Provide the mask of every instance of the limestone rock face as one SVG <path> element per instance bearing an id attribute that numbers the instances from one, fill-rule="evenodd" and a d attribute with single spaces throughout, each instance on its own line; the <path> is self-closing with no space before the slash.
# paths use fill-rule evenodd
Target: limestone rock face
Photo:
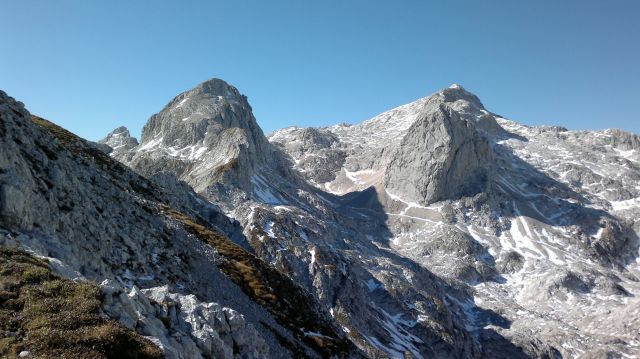
<path id="1" fill-rule="evenodd" d="M 339 138 L 331 132 L 324 129 L 309 128 L 299 131 L 295 128 L 290 129 L 295 132 L 295 136 L 287 136 L 287 139 L 281 143 L 276 141 L 278 137 L 271 136 L 269 140 L 273 141 L 283 148 L 286 153 L 293 155 L 294 158 L 300 158 L 293 165 L 300 170 L 305 178 L 316 183 L 325 183 L 334 180 L 337 174 L 343 166 L 346 156 L 345 150 L 341 148 Z M 281 133 L 279 135 L 282 139 L 285 135 Z"/>
<path id="2" fill-rule="evenodd" d="M 441 104 L 436 106 L 428 106 L 423 113 L 409 129 L 386 167 L 384 186 L 393 193 L 414 202 L 426 205 L 446 199 L 455 199 L 472 196 L 486 189 L 494 161 L 492 149 L 487 138 L 475 129 L 474 125 L 464 120 L 452 109 Z"/>
<path id="3" fill-rule="evenodd" d="M 243 358 L 266 358 L 269 354 L 269 347 L 251 323 L 247 323 L 243 315 L 230 308 L 224 307 L 217 303 L 209 303 L 203 302 L 193 295 L 185 295 L 171 291 L 167 285 L 140 290 L 134 286 L 130 290 L 113 281 L 105 280 L 101 285 L 104 297 L 103 310 L 110 316 L 151 339 L 163 348 L 168 359 L 189 358 L 218 358 L 231 359 L 239 357 L 241 352 Z"/>
<path id="4" fill-rule="evenodd" d="M 30 115 L 22 103 L 16 101 L 0 90 L 0 148 L 3 148 L 0 152 L 0 221 L 10 226 L 16 226 L 31 229 L 37 218 L 34 208 L 49 209 L 48 201 L 33 189 L 40 187 L 43 192 L 47 187 L 52 186 L 61 179 L 62 174 L 57 168 L 49 166 L 49 162 L 59 156 L 53 151 L 44 151 L 40 148 L 46 148 L 46 143 L 49 139 L 30 126 L 26 125 L 17 119 L 30 118 Z M 31 175 L 33 165 L 47 170 L 41 178 L 35 178 Z M 58 207 L 50 210 L 58 211 Z"/>
<path id="5" fill-rule="evenodd" d="M 458 84 L 454 84 L 448 88 L 441 90 L 434 98 L 434 100 L 443 102 L 458 114 L 463 119 L 467 121 L 473 122 L 476 127 L 481 131 L 491 135 L 497 135 L 504 134 L 504 129 L 497 123 L 495 115 L 487 111 L 481 101 L 476 95 L 469 92 Z"/>
<path id="6" fill-rule="evenodd" d="M 244 188 L 250 188 L 250 175 L 274 160 L 271 155 L 272 149 L 255 119 L 246 97 L 234 87 L 219 79 L 211 79 L 175 97 L 158 113 L 152 116 L 143 128 L 140 145 L 123 152 L 114 152 L 113 157 L 127 164 L 141 173 L 149 175 L 164 171 L 170 171 L 178 178 L 187 182 L 198 192 L 215 182 L 231 182 Z M 232 167 L 236 170 L 228 171 Z"/>
<path id="7" fill-rule="evenodd" d="M 606 138 L 609 145 L 615 148 L 618 148 L 623 151 L 640 151 L 640 136 L 631 133 L 616 129 L 606 131 L 611 135 Z"/>

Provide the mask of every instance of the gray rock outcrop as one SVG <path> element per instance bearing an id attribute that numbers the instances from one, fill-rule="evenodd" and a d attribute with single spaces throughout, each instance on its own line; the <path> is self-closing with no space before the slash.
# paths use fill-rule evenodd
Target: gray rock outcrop
<path id="1" fill-rule="evenodd" d="M 202 191 L 213 182 L 222 183 L 231 183 L 246 189 L 251 188 L 251 174 L 257 172 L 259 168 L 272 161 L 271 148 L 252 114 L 252 110 L 245 96 L 240 94 L 236 88 L 219 79 L 211 79 L 177 96 L 165 106 L 163 110 L 152 116 L 143 128 L 140 145 L 128 152 L 117 153 L 113 156 L 147 176 L 168 169 L 178 178 L 187 182 L 197 191 Z"/>
<path id="2" fill-rule="evenodd" d="M 479 133 L 472 124 L 464 120 L 453 110 L 442 104 L 428 104 L 420 116 L 409 129 L 387 165 L 383 183 L 386 189 L 410 201 L 426 205 L 443 200 L 472 196 L 486 189 L 494 161 L 491 147 L 487 138 Z"/>
<path id="3" fill-rule="evenodd" d="M 164 350 L 167 359 L 175 359 L 187 357 L 196 358 L 212 358 L 231 359 L 239 357 L 246 358 L 264 358 L 270 355 L 270 349 L 251 323 L 247 323 L 243 315 L 234 310 L 215 303 L 206 303 L 201 301 L 194 295 L 187 295 L 171 292 L 167 286 L 149 288 L 141 290 L 134 286 L 129 289 L 106 279 L 101 285 L 103 296 L 103 309 L 106 314 L 153 340 Z"/>

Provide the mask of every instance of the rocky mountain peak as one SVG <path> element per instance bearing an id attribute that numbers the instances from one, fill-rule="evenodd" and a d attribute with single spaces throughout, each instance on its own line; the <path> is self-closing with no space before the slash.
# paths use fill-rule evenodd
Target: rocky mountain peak
<path id="1" fill-rule="evenodd" d="M 486 188 L 493 157 L 493 153 L 488 139 L 477 130 L 472 122 L 464 121 L 459 113 L 442 103 L 437 106 L 429 106 L 408 130 L 397 149 L 392 155 L 387 165 L 384 183 L 387 189 L 403 198 L 425 205 L 445 199 L 457 199 L 463 196 L 472 196 Z"/>
<path id="2" fill-rule="evenodd" d="M 192 89 L 184 92 L 175 97 L 164 109 L 171 108 L 178 111 L 188 111 L 193 108 L 205 104 L 214 105 L 218 105 L 226 103 L 235 103 L 250 108 L 246 96 L 242 95 L 237 88 L 220 79 L 214 78 L 203 82 Z"/>
<path id="3" fill-rule="evenodd" d="M 463 101 L 474 107 L 478 110 L 485 110 L 484 106 L 478 97 L 474 94 L 468 91 L 459 84 L 453 84 L 448 88 L 442 89 L 438 94 L 444 102 L 450 103 L 454 103 L 458 101 Z"/>
<path id="4" fill-rule="evenodd" d="M 482 131 L 489 134 L 494 135 L 503 133 L 503 129 L 497 123 L 494 115 L 487 111 L 478 97 L 474 94 L 468 91 L 459 84 L 454 84 L 447 88 L 443 89 L 429 98 L 432 102 L 443 103 L 450 107 L 455 111 L 459 113 L 462 119 L 474 123 L 477 128 Z"/>
<path id="5" fill-rule="evenodd" d="M 121 146 L 126 146 L 132 148 L 138 145 L 138 142 L 136 138 L 131 136 L 129 131 L 125 126 L 120 126 L 109 133 L 106 137 L 99 141 L 99 143 L 106 144 L 115 149 Z"/>
<path id="6" fill-rule="evenodd" d="M 237 89 L 237 88 L 229 84 L 225 81 L 221 79 L 215 78 L 202 82 L 189 92 L 193 93 L 207 93 L 213 95 L 227 97 L 244 97 Z"/>
<path id="7" fill-rule="evenodd" d="M 256 122 L 246 96 L 242 95 L 236 88 L 219 79 L 211 79 L 200 84 L 194 88 L 180 94 L 167 104 L 163 110 L 149 119 L 142 132 L 142 148 L 146 145 L 151 148 L 158 144 L 162 144 L 166 147 L 182 148 L 193 145 L 206 145 L 219 135 L 226 130 L 237 129 L 244 133 L 249 142 L 259 142 L 266 143 L 264 135 Z"/>
<path id="8" fill-rule="evenodd" d="M 129 135 L 129 131 L 127 127 L 123 126 L 120 126 L 113 130 L 108 136 L 111 135 L 117 134 L 121 134 L 125 133 L 128 135 Z"/>
<path id="9" fill-rule="evenodd" d="M 97 143 L 110 147 L 104 150 L 109 153 L 113 156 L 117 158 L 124 156 L 139 145 L 138 140 L 130 135 L 129 131 L 125 126 L 120 126 L 112 131 L 104 138 Z"/>
<path id="10" fill-rule="evenodd" d="M 142 140 L 144 144 L 162 137 L 162 142 L 167 145 L 177 145 L 194 144 L 202 141 L 209 130 L 215 132 L 234 127 L 253 132 L 259 129 L 253 116 L 251 107 L 248 102 L 246 96 L 242 95 L 236 88 L 219 79 L 212 79 L 202 83 L 190 90 L 183 92 L 170 101 L 161 112 L 151 117 L 147 124 L 143 127 Z"/>
<path id="11" fill-rule="evenodd" d="M 269 163 L 270 145 L 256 121 L 246 97 L 239 92 L 237 88 L 220 79 L 212 79 L 202 83 L 191 89 L 180 94 L 170 101 L 161 111 L 150 118 L 143 128 L 140 145 L 125 154 L 114 153 L 113 157 L 117 158 L 143 173 L 149 175 L 164 171 L 169 168 L 181 178 L 198 190 L 202 190 L 220 177 L 232 165 L 243 170 L 234 172 L 243 174 L 235 179 L 248 185 L 250 173 L 259 167 Z M 202 165 L 193 172 L 190 164 L 195 162 Z"/>

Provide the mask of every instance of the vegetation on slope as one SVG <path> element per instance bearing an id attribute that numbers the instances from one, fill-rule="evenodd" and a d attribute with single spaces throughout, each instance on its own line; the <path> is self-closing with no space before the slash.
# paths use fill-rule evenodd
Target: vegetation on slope
<path id="1" fill-rule="evenodd" d="M 329 322 L 325 320 L 309 305 L 313 302 L 313 298 L 290 279 L 263 262 L 223 235 L 195 221 L 183 214 L 167 206 L 161 206 L 164 213 L 170 217 L 182 223 L 185 229 L 216 249 L 226 259 L 219 267 L 229 277 L 252 299 L 270 311 L 280 324 L 288 328 L 307 344 L 323 355 L 332 355 L 351 352 L 351 344 L 345 339 L 335 335 L 335 331 Z"/>
<path id="2" fill-rule="evenodd" d="M 163 358 L 163 352 L 151 342 L 118 323 L 114 321 L 103 319 L 100 315 L 100 289 L 94 284 L 86 282 L 78 283 L 57 277 L 51 273 L 45 261 L 34 257 L 22 251 L 0 247 L 0 357 L 14 357 L 23 351 L 27 351 L 35 358 Z"/>
<path id="3" fill-rule="evenodd" d="M 65 148 L 74 154 L 82 158 L 92 160 L 98 165 L 113 175 L 122 175 L 128 172 L 136 180 L 131 180 L 126 183 L 121 183 L 115 180 L 113 184 L 121 188 L 127 185 L 133 190 L 151 201 L 160 201 L 158 194 L 160 190 L 153 182 L 129 170 L 125 166 L 85 140 L 61 127 L 47 120 L 37 116 L 32 116 L 32 121 L 56 137 Z M 124 180 L 125 176 L 119 176 L 116 180 Z M 50 155 L 55 156 L 55 154 Z"/>
<path id="4" fill-rule="evenodd" d="M 331 356 L 356 352 L 355 346 L 339 334 L 329 321 L 324 318 L 315 310 L 316 306 L 313 297 L 297 285 L 293 281 L 241 247 L 203 221 L 196 220 L 170 206 L 162 198 L 161 190 L 151 181 L 141 176 L 133 175 L 127 183 L 122 183 L 126 173 L 133 173 L 124 166 L 84 140 L 51 122 L 36 116 L 32 116 L 33 121 L 56 137 L 62 145 L 75 155 L 87 160 L 91 160 L 110 173 L 113 177 L 114 185 L 123 186 L 134 191 L 151 203 L 156 203 L 166 216 L 181 223 L 186 230 L 214 248 L 226 259 L 219 268 L 254 301 L 267 309 L 280 324 L 288 329 L 307 345 L 323 356 Z M 275 331 L 272 332 L 295 357 L 305 357 L 304 351 L 299 345 L 290 342 Z M 230 163 L 226 171 L 236 164 Z"/>

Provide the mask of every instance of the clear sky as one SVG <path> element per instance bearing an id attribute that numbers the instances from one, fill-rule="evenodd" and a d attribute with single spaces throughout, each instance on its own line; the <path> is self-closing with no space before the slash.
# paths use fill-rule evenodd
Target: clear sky
<path id="1" fill-rule="evenodd" d="M 223 78 L 246 94 L 265 133 L 288 125 L 319 126 L 342 122 L 355 123 L 458 82 L 479 96 L 489 110 L 526 124 L 557 124 L 573 129 L 597 129 L 616 127 L 640 134 L 640 0 L 584 1 L 433 1 L 255 0 L 212 1 L 50 0 L 0 0 L 0 89 L 25 103 L 31 112 L 47 118 L 88 139 L 97 140 L 119 125 L 126 125 L 137 138 L 148 117 L 157 112 L 177 94 L 213 77 Z"/>

